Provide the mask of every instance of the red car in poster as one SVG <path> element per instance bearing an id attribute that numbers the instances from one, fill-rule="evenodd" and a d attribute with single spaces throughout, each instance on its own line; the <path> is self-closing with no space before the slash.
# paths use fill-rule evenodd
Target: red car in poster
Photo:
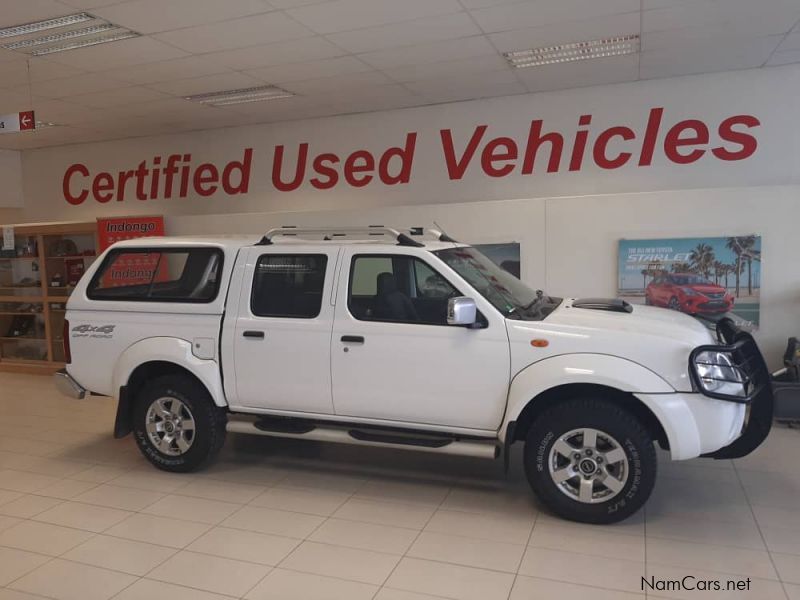
<path id="1" fill-rule="evenodd" d="M 682 311 L 691 315 L 713 313 L 720 313 L 732 310 L 734 303 L 734 297 L 727 292 L 725 288 L 712 282 L 697 274 L 689 273 L 667 273 L 656 276 L 647 286 L 645 292 L 645 300 L 648 305 L 660 306 Z"/>

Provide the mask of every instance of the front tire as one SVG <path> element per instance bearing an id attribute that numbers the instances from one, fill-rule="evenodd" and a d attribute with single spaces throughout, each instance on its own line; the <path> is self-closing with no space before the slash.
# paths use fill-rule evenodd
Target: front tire
<path id="1" fill-rule="evenodd" d="M 621 521 L 638 511 L 648 499 L 655 484 L 657 465 L 656 453 L 652 438 L 640 421 L 627 410 L 607 400 L 591 398 L 568 400 L 547 410 L 535 421 L 528 432 L 525 448 L 525 467 L 528 480 L 535 493 L 550 510 L 566 519 L 585 523 L 606 524 Z"/>
<path id="2" fill-rule="evenodd" d="M 206 388 L 193 378 L 183 375 L 167 375 L 155 379 L 144 386 L 137 396 L 134 411 L 133 433 L 140 451 L 157 468 L 171 472 L 190 472 L 204 467 L 216 457 L 225 440 L 227 419 L 225 411 L 216 406 Z"/>

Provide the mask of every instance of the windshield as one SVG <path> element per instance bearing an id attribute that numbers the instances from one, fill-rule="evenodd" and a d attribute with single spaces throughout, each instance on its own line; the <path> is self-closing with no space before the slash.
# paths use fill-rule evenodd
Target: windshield
<path id="1" fill-rule="evenodd" d="M 678 285 L 713 285 L 710 281 L 699 275 L 671 275 L 672 282 Z"/>
<path id="2" fill-rule="evenodd" d="M 518 319 L 535 320 L 543 319 L 560 303 L 561 299 L 548 297 L 541 292 L 534 290 L 511 274 L 500 267 L 480 252 L 472 247 L 458 247 L 437 251 L 433 253 L 464 279 L 479 293 L 505 316 Z"/>

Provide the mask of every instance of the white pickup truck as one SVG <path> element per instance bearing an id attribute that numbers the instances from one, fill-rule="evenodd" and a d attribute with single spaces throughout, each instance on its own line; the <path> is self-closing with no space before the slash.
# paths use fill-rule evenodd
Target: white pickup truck
<path id="1" fill-rule="evenodd" d="M 573 520 L 603 524 L 624 519 L 643 505 L 653 488 L 657 466 L 655 442 L 677 460 L 703 456 L 734 458 L 751 452 L 769 435 L 773 401 L 767 368 L 752 337 L 724 319 L 717 326 L 717 340 L 702 324 L 679 312 L 613 300 L 555 298 L 530 288 L 471 247 L 433 230 L 375 227 L 322 230 L 282 228 L 270 231 L 260 241 L 225 238 L 136 240 L 114 244 L 84 275 L 68 303 L 64 338 L 68 366 L 55 377 L 60 390 L 80 399 L 88 392 L 117 398 L 116 437 L 132 432 L 141 451 L 156 467 L 169 471 L 191 471 L 212 461 L 229 432 L 364 445 L 508 460 L 510 444 L 522 440 L 526 473 L 534 491 L 554 512 Z"/>

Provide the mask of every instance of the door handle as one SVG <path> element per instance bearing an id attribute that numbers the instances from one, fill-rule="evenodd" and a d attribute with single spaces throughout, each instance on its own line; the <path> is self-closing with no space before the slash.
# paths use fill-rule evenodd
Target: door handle
<path id="1" fill-rule="evenodd" d="M 365 338 L 362 336 L 349 335 L 345 335 L 341 337 L 341 341 L 347 343 L 357 343 L 361 344 L 365 343 Z"/>
<path id="2" fill-rule="evenodd" d="M 243 337 L 248 338 L 260 339 L 264 339 L 266 334 L 262 331 L 257 331 L 249 330 L 243 332 Z"/>

